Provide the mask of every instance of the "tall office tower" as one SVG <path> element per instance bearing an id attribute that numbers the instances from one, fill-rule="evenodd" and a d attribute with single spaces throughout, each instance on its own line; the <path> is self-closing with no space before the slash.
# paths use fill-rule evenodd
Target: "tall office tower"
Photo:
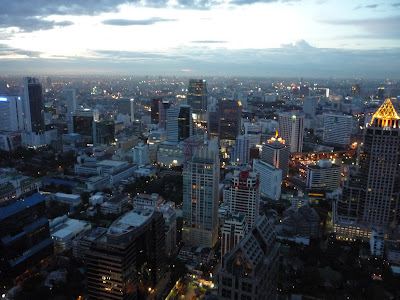
<path id="1" fill-rule="evenodd" d="M 173 106 L 167 110 L 167 121 L 166 119 L 167 127 L 167 141 L 176 143 L 184 140 L 192 135 L 193 129 L 192 108 L 188 105 L 180 105 L 178 106 Z"/>
<path id="2" fill-rule="evenodd" d="M 134 99 L 132 98 L 128 99 L 118 99 L 117 102 L 117 109 L 119 114 L 129 115 L 131 120 L 131 122 L 133 122 L 135 121 L 134 116 Z"/>
<path id="3" fill-rule="evenodd" d="M 30 77 L 24 77 L 23 80 L 24 89 L 23 87 L 24 111 L 25 116 L 26 130 L 29 132 L 39 133 L 45 131 L 44 112 L 44 103 L 42 93 L 42 86 L 36 78 Z"/>
<path id="4" fill-rule="evenodd" d="M 240 132 L 241 128 L 241 107 L 238 102 L 231 100 L 219 100 L 219 117 L 218 136 L 220 141 L 235 141 Z"/>
<path id="5" fill-rule="evenodd" d="M 350 139 L 352 128 L 352 116 L 348 115 L 327 113 L 323 115 L 324 121 L 323 142 L 330 145 L 342 147 L 348 147 L 350 144 Z"/>
<path id="6" fill-rule="evenodd" d="M 349 181 L 349 185 L 344 187 L 342 199 L 339 199 L 337 203 L 337 211 L 333 210 L 334 216 L 334 230 L 340 237 L 353 239 L 360 237 L 369 236 L 372 227 L 380 226 L 387 229 L 390 226 L 394 226 L 399 223 L 400 219 L 399 199 L 400 195 L 400 118 L 393 105 L 390 99 L 387 99 L 373 116 L 372 120 L 364 130 L 364 138 L 363 145 L 360 151 L 358 176 L 354 179 Z M 353 227 L 358 227 L 365 229 L 355 231 Z"/>
<path id="7" fill-rule="evenodd" d="M 378 99 L 379 99 L 383 100 L 385 96 L 385 87 L 379 87 L 378 90 L 378 96 L 377 94 Z"/>
<path id="8" fill-rule="evenodd" d="M 321 189 L 329 191 L 332 191 L 340 187 L 341 179 L 342 168 L 340 165 L 334 164 L 328 159 L 322 159 L 318 161 L 318 164 L 312 165 L 307 166 L 307 174 L 306 187 L 309 189 Z"/>
<path id="9" fill-rule="evenodd" d="M 184 149 L 183 147 L 184 162 L 185 162 L 191 159 L 196 150 L 203 146 L 204 144 L 204 136 L 200 135 L 194 135 L 184 140 Z"/>
<path id="10" fill-rule="evenodd" d="M 171 107 L 171 103 L 168 101 L 163 101 L 159 102 L 159 127 L 164 128 L 165 130 L 166 126 L 166 111 Z"/>
<path id="11" fill-rule="evenodd" d="M 218 239 L 218 221 L 219 195 L 218 191 L 220 172 L 220 166 L 218 148 L 215 142 L 210 142 L 210 144 L 198 149 L 193 156 L 192 159 L 185 163 L 183 170 L 183 239 L 184 243 L 194 246 L 203 247 L 213 247 L 216 243 Z"/>
<path id="12" fill-rule="evenodd" d="M 226 217 L 222 231 L 221 248 L 221 262 L 224 256 L 224 255 L 232 251 L 233 249 L 248 232 L 248 225 L 246 221 L 246 216 L 242 213 L 232 212 Z"/>
<path id="13" fill-rule="evenodd" d="M 304 99 L 303 108 L 303 112 L 308 115 L 312 117 L 314 117 L 316 113 L 317 104 L 318 102 L 318 98 L 316 97 L 307 97 Z"/>
<path id="14" fill-rule="evenodd" d="M 236 141 L 235 146 L 234 146 L 230 155 L 230 159 L 231 163 L 236 164 L 248 164 L 249 162 L 250 144 L 249 139 L 247 136 L 243 135 L 238 135 L 236 139 Z"/>
<path id="15" fill-rule="evenodd" d="M 154 124 L 158 124 L 159 122 L 159 103 L 162 103 L 162 99 L 158 98 L 153 98 L 151 102 L 151 123 Z"/>
<path id="16" fill-rule="evenodd" d="M 83 140 L 87 142 L 88 143 L 93 143 L 93 121 L 97 122 L 98 120 L 99 122 L 99 114 L 98 110 L 91 110 L 87 109 L 83 110 L 77 110 L 73 116 L 73 132 L 81 135 Z"/>
<path id="17" fill-rule="evenodd" d="M 88 294 L 91 299 L 145 299 L 148 292 L 148 287 L 154 287 L 165 274 L 165 246 L 164 221 L 162 213 L 147 209 L 129 211 L 111 224 L 106 233 L 91 239 L 83 237 L 82 241 L 77 242 L 88 250 L 82 253 L 86 266 Z"/>
<path id="18" fill-rule="evenodd" d="M 360 84 L 354 84 L 351 89 L 351 95 L 355 97 L 357 97 L 361 95 L 361 91 Z"/>
<path id="19" fill-rule="evenodd" d="M 77 108 L 76 93 L 75 89 L 69 89 L 65 91 L 66 97 L 67 113 L 68 133 L 73 133 L 73 115 L 75 112 Z"/>
<path id="20" fill-rule="evenodd" d="M 232 177 L 230 186 L 224 193 L 224 202 L 229 202 L 229 208 L 231 212 L 235 212 L 244 213 L 248 224 L 249 228 L 252 228 L 256 223 L 259 216 L 259 211 L 260 191 L 259 187 L 260 183 L 259 176 L 256 172 L 252 172 L 249 170 L 245 171 L 241 171 L 235 170 Z"/>
<path id="21" fill-rule="evenodd" d="M 288 146 L 286 145 L 285 140 L 278 136 L 278 130 L 276 136 L 271 138 L 267 142 L 262 148 L 261 160 L 282 170 L 282 179 L 285 179 L 288 175 L 289 166 L 290 150 Z"/>
<path id="22" fill-rule="evenodd" d="M 213 106 L 208 109 L 208 117 L 207 130 L 209 138 L 214 138 L 218 136 L 219 128 L 219 111 L 218 113 L 219 106 Z"/>
<path id="23" fill-rule="evenodd" d="M 0 207 L 0 281 L 3 285 L 11 284 L 10 289 L 13 285 L 13 279 L 18 276 L 26 272 L 29 276 L 29 269 L 41 263 L 40 262 L 44 259 L 53 254 L 53 243 L 50 235 L 48 219 L 45 217 L 46 209 L 45 199 L 39 194 L 35 194 L 22 200 Z"/>
<path id="24" fill-rule="evenodd" d="M 193 110 L 193 113 L 200 116 L 205 114 L 207 111 L 207 89 L 206 80 L 202 79 L 190 79 L 189 82 L 188 90 L 187 95 L 187 104 L 191 106 Z"/>
<path id="25" fill-rule="evenodd" d="M 93 121 L 92 127 L 93 129 L 93 143 L 95 146 L 100 145 L 110 145 L 115 142 L 115 125 L 114 121 Z"/>
<path id="26" fill-rule="evenodd" d="M 253 159 L 253 172 L 259 173 L 260 183 L 260 191 L 261 195 L 265 196 L 271 199 L 278 200 L 280 199 L 281 191 L 282 174 L 282 170 L 275 167 L 275 166 L 258 159 Z"/>
<path id="27" fill-rule="evenodd" d="M 261 140 L 261 136 L 262 128 L 261 123 L 257 122 L 244 122 L 244 126 L 245 134 L 249 139 L 250 145 L 253 146 L 259 145 Z"/>
<path id="28" fill-rule="evenodd" d="M 230 253 L 226 255 L 221 268 L 218 272 L 218 299 L 225 300 L 237 299 L 260 300 L 268 300 L 277 298 L 276 290 L 279 261 L 279 243 L 275 242 L 276 235 L 274 231 L 273 220 L 268 220 L 266 216 L 261 216 L 256 225 L 239 243 Z"/>
<path id="29" fill-rule="evenodd" d="M 21 100 L 21 97 L 17 96 L 4 96 L 0 95 L 0 130 L 5 131 L 16 131 L 24 129 L 23 114 L 23 104 Z"/>
<path id="30" fill-rule="evenodd" d="M 292 112 L 279 113 L 279 132 L 282 136 L 283 139 L 289 147 L 291 153 L 302 152 L 303 144 L 304 119 L 304 114 Z"/>

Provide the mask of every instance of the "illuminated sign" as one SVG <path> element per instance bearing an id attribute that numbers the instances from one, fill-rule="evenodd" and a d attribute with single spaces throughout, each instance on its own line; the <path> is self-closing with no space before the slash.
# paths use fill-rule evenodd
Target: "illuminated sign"
<path id="1" fill-rule="evenodd" d="M 3 102 L 7 102 L 8 100 L 8 99 L 4 97 L 0 97 L 0 101 Z"/>

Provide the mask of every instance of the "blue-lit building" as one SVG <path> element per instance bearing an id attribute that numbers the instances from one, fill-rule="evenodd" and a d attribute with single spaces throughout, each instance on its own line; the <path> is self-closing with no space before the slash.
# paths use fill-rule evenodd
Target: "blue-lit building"
<path id="1" fill-rule="evenodd" d="M 49 225 L 49 221 L 45 216 L 46 206 L 44 197 L 38 193 L 24 199 L 5 206 L 0 207 L 0 282 L 10 283 L 14 279 L 39 263 L 44 259 L 53 254 L 53 243 L 50 236 Z"/>

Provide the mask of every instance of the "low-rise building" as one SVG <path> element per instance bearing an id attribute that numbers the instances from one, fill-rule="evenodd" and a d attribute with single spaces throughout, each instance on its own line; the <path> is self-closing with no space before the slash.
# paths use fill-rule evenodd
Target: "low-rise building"
<path id="1" fill-rule="evenodd" d="M 100 205 L 100 209 L 101 213 L 106 215 L 109 214 L 114 214 L 118 215 L 122 213 L 127 211 L 129 209 L 128 202 L 128 196 L 125 194 L 120 194 L 108 200 Z"/>

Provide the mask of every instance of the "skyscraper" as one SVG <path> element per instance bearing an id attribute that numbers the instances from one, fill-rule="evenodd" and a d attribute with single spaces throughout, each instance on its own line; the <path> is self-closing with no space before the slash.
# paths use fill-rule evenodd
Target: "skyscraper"
<path id="1" fill-rule="evenodd" d="M 192 135 L 193 129 L 192 108 L 188 105 L 181 105 L 177 106 L 173 106 L 167 110 L 167 121 L 166 119 L 167 127 L 167 141 L 172 142 L 179 142 L 184 140 Z"/>
<path id="2" fill-rule="evenodd" d="M 235 141 L 237 136 L 240 132 L 241 114 L 241 107 L 237 101 L 229 100 L 219 100 L 219 119 L 218 134 L 219 140 Z"/>
<path id="3" fill-rule="evenodd" d="M 42 93 L 42 86 L 36 78 L 30 77 L 23 77 L 23 83 L 24 87 L 23 89 L 24 109 L 26 129 L 27 131 L 37 133 L 43 132 L 45 130 L 44 113 L 44 103 Z"/>
<path id="4" fill-rule="evenodd" d="M 289 148 L 286 144 L 285 140 L 278 136 L 278 130 L 276 136 L 271 138 L 267 142 L 262 148 L 261 160 L 282 170 L 282 179 L 286 178 L 288 174 L 289 164 L 290 152 Z"/>
<path id="5" fill-rule="evenodd" d="M 66 97 L 67 113 L 68 133 L 73 133 L 73 115 L 75 112 L 77 108 L 76 96 L 76 92 L 75 89 L 69 89 L 65 91 Z"/>
<path id="6" fill-rule="evenodd" d="M 230 159 L 231 163 L 236 164 L 245 164 L 249 163 L 250 143 L 249 139 L 247 136 L 243 135 L 238 135 L 236 139 L 236 141 L 235 145 L 232 150 L 230 155 Z"/>
<path id="7" fill-rule="evenodd" d="M 244 213 L 248 224 L 249 228 L 252 228 L 256 223 L 259 216 L 259 207 L 260 193 L 259 186 L 260 182 L 258 174 L 249 170 L 245 171 L 239 171 L 235 170 L 228 190 L 224 192 L 224 202 L 229 202 L 229 208 L 231 212 L 235 212 Z"/>
<path id="8" fill-rule="evenodd" d="M 24 129 L 23 116 L 23 105 L 21 99 L 21 97 L 17 96 L 0 96 L 0 130 L 7 131 L 16 131 Z"/>
<path id="9" fill-rule="evenodd" d="M 222 264 L 222 268 L 218 272 L 217 278 L 218 284 L 218 299 L 227 300 L 236 299 L 259 300 L 265 300 L 276 299 L 277 295 L 276 296 L 279 259 L 279 243 L 275 242 L 276 235 L 274 229 L 273 220 L 268 220 L 266 216 L 261 216 L 256 225 L 235 247 L 230 253 L 226 255 Z"/>
<path id="10" fill-rule="evenodd" d="M 189 82 L 188 90 L 187 95 L 187 104 L 191 106 L 193 110 L 193 113 L 197 115 L 202 115 L 206 113 L 207 111 L 207 91 L 206 80 L 202 79 L 190 79 Z"/>
<path id="11" fill-rule="evenodd" d="M 348 115 L 326 113 L 328 114 L 324 114 L 324 124 L 323 139 L 324 143 L 331 145 L 342 147 L 348 147 L 350 144 L 350 137 L 352 129 L 352 116 Z"/>
<path id="12" fill-rule="evenodd" d="M 283 140 L 285 140 L 289 147 L 291 153 L 302 152 L 303 144 L 304 119 L 304 114 L 293 112 L 279 113 L 279 132 L 282 136 Z"/>
<path id="13" fill-rule="evenodd" d="M 166 129 L 166 111 L 171 107 L 171 103 L 168 101 L 162 101 L 160 102 L 159 103 L 159 113 L 158 117 L 159 119 L 159 123 L 158 121 L 159 127 Z"/>
<path id="14" fill-rule="evenodd" d="M 114 121 L 93 121 L 92 125 L 93 131 L 93 144 L 96 146 L 101 144 L 105 145 L 109 145 L 115 142 L 115 125 Z"/>
<path id="15" fill-rule="evenodd" d="M 221 247 L 221 260 L 223 259 L 224 255 L 228 253 L 233 250 L 233 249 L 248 232 L 248 225 L 246 221 L 246 214 L 233 212 L 229 214 L 225 220 L 224 225 L 222 230 Z"/>
<path id="16" fill-rule="evenodd" d="M 364 140 L 363 145 L 360 151 L 359 162 L 359 171 L 357 176 L 344 188 L 342 198 L 338 200 L 333 212 L 334 216 L 334 230 L 339 237 L 346 238 L 355 238 L 369 236 L 372 227 L 377 226 L 388 229 L 389 226 L 395 226 L 400 220 L 399 198 L 400 194 L 400 117 L 394 107 L 390 99 L 387 99 L 373 116 L 371 121 L 364 130 Z M 358 226 L 358 231 L 352 230 Z M 359 229 L 364 227 L 364 231 Z"/>
<path id="17" fill-rule="evenodd" d="M 183 174 L 183 239 L 184 243 L 194 246 L 203 247 L 213 247 L 216 243 L 218 239 L 218 203 L 219 197 L 218 190 L 220 170 L 220 166 L 218 154 L 218 148 L 216 144 L 212 142 L 210 144 L 197 150 L 191 159 L 184 165 Z"/>
<path id="18" fill-rule="evenodd" d="M 151 123 L 154 124 L 158 124 L 159 122 L 159 103 L 163 101 L 162 100 L 158 98 L 153 98 L 151 102 Z"/>
<path id="19" fill-rule="evenodd" d="M 253 159 L 253 168 L 254 172 L 259 173 L 260 183 L 260 193 L 265 196 L 271 199 L 278 200 L 280 199 L 281 191 L 282 174 L 282 170 L 275 167 L 275 166 L 258 159 Z"/>

